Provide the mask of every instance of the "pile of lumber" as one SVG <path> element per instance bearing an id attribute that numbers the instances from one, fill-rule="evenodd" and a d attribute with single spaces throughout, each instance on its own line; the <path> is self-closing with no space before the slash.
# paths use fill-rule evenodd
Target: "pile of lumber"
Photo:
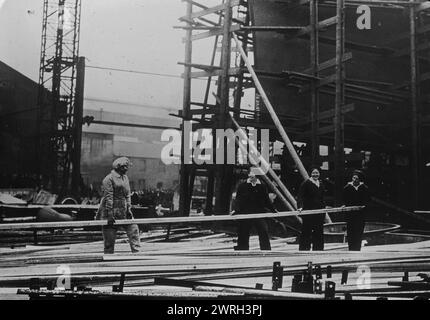
<path id="1" fill-rule="evenodd" d="M 118 238 L 114 255 L 103 255 L 103 241 L 97 241 L 84 243 L 52 246 L 28 246 L 21 248 L 0 248 L 0 297 L 11 296 L 25 298 L 57 297 L 62 298 L 165 298 L 216 299 L 230 297 L 273 299 L 324 299 L 329 297 L 324 290 L 325 283 L 335 283 L 335 294 L 330 298 L 374 299 L 384 297 L 399 299 L 425 298 L 430 296 L 430 284 L 426 276 L 430 271 L 430 241 L 413 243 L 365 247 L 361 252 L 348 252 L 346 244 L 327 244 L 324 252 L 300 252 L 293 239 L 285 238 L 271 239 L 272 251 L 259 251 L 258 237 L 251 236 L 249 251 L 234 251 L 235 237 L 231 235 L 198 228 L 185 227 L 170 229 L 167 238 L 167 229 L 152 230 L 141 234 L 142 250 L 137 254 L 131 254 L 126 237 Z M 293 288 L 293 277 L 313 271 L 316 279 L 317 266 L 320 271 L 320 280 L 323 290 L 319 292 L 300 292 Z M 69 271 L 71 290 L 58 290 L 58 278 L 64 275 L 65 266 Z M 274 288 L 274 262 L 282 267 L 282 280 L 277 279 Z"/>

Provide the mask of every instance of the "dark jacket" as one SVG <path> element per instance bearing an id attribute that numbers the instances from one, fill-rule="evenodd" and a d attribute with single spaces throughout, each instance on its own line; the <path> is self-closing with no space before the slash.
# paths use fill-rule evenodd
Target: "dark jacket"
<path id="1" fill-rule="evenodd" d="M 347 206 L 367 206 L 370 201 L 370 195 L 369 188 L 364 184 L 360 184 L 357 189 L 350 183 L 349 183 L 344 187 L 343 192 L 343 203 Z"/>
<path id="2" fill-rule="evenodd" d="M 299 189 L 298 196 L 298 207 L 304 210 L 312 210 L 325 208 L 325 203 L 323 197 L 325 191 L 322 183 L 320 180 L 320 186 L 318 187 L 309 179 L 302 183 Z"/>
<path id="3" fill-rule="evenodd" d="M 242 182 L 238 187 L 236 195 L 236 213 L 241 214 L 260 213 L 264 213 L 269 210 L 273 212 L 276 211 L 269 197 L 267 189 L 265 185 L 261 183 L 254 186 L 250 183 L 246 182 Z"/>

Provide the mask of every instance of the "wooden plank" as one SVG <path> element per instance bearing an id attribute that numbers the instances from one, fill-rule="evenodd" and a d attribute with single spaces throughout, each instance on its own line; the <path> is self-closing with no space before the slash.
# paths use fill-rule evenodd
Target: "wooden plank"
<path id="1" fill-rule="evenodd" d="M 234 221 L 254 219 L 273 218 L 278 218 L 294 216 L 312 215 L 324 213 L 332 214 L 335 213 L 355 212 L 363 208 L 361 207 L 341 207 L 339 208 L 334 208 L 314 210 L 296 211 L 289 211 L 273 213 L 264 213 L 248 215 L 232 215 L 210 216 L 179 217 L 165 218 L 157 218 L 117 220 L 115 224 L 119 226 L 134 224 L 158 224 L 193 223 L 223 221 Z M 2 224 L 0 226 L 0 230 L 13 230 L 63 228 L 70 228 L 94 226 L 104 226 L 108 225 L 106 220 L 97 220 L 93 221 L 81 221 L 59 222 L 34 223 Z"/>
<path id="2" fill-rule="evenodd" d="M 322 71 L 329 68 L 334 67 L 336 63 L 336 59 L 334 58 L 329 60 L 328 60 L 319 64 L 318 69 L 318 71 Z M 352 59 L 352 52 L 348 52 L 344 54 L 343 57 L 342 61 L 345 62 L 346 62 Z M 312 72 L 312 68 L 308 68 L 301 72 L 306 73 L 310 73 Z"/>
<path id="3" fill-rule="evenodd" d="M 330 109 L 330 110 L 319 112 L 319 116 L 318 119 L 319 121 L 331 118 L 335 117 L 334 116 L 334 109 Z M 351 112 L 355 110 L 355 105 L 353 103 L 342 106 L 342 113 L 345 114 L 349 112 Z M 305 119 L 299 120 L 294 123 L 293 127 L 297 127 L 309 124 L 311 120 L 312 119 L 309 118 Z"/>
<path id="4" fill-rule="evenodd" d="M 212 65 L 208 65 L 192 63 L 178 62 L 179 65 L 183 65 L 189 67 L 195 68 L 207 71 L 217 70 L 221 69 L 221 67 Z"/>
<path id="5" fill-rule="evenodd" d="M 191 77 L 194 78 L 213 77 L 217 76 L 221 76 L 223 70 L 217 69 L 215 70 L 205 71 L 191 72 Z M 230 76 L 236 76 L 242 73 L 244 73 L 243 72 L 242 68 L 238 67 L 232 67 L 234 68 L 229 68 L 229 70 L 228 72 Z"/>
<path id="6" fill-rule="evenodd" d="M 364 153 L 348 153 L 350 154 L 345 154 L 345 160 L 348 161 L 356 161 L 363 160 L 364 158 Z M 334 159 L 332 155 L 327 155 L 329 156 L 320 156 L 321 161 L 333 161 Z"/>
<path id="7" fill-rule="evenodd" d="M 411 49 L 408 47 L 400 50 L 396 50 L 396 52 L 392 55 L 395 57 L 400 57 L 410 55 Z M 418 52 L 422 51 L 427 50 L 430 48 L 430 44 L 428 43 L 421 43 L 423 44 L 416 45 L 415 51 Z"/>
<path id="8" fill-rule="evenodd" d="M 316 87 L 319 88 L 329 84 L 331 84 L 336 81 L 336 74 L 333 74 L 326 77 L 316 80 Z M 312 86 L 310 85 L 304 85 L 299 89 L 299 93 L 302 94 L 310 91 Z"/>
<path id="9" fill-rule="evenodd" d="M 151 298 L 195 298 L 233 298 L 231 297 L 237 298 L 243 296 L 243 295 L 231 293 L 213 292 L 195 292 L 191 291 L 185 292 L 171 292 L 165 291 L 153 292 L 149 291 L 131 292 L 114 292 L 98 291 L 94 290 L 90 291 L 76 291 L 54 290 L 47 290 L 43 289 L 39 290 L 22 289 L 18 289 L 17 294 L 20 295 L 29 295 L 34 297 L 36 296 L 40 298 L 44 297 L 49 298 L 60 296 L 69 299 L 83 299 L 112 298 L 119 298 L 123 299 L 126 298 L 133 299 L 140 298 L 144 299 Z"/>
<path id="10" fill-rule="evenodd" d="M 328 126 L 320 127 L 318 128 L 317 133 L 318 135 L 322 135 L 330 133 L 333 133 L 335 129 L 334 125 L 326 125 Z M 312 135 L 312 131 L 307 131 L 303 133 L 300 135 L 306 136 L 310 136 Z"/>
<path id="11" fill-rule="evenodd" d="M 250 289 L 241 288 L 223 287 L 195 286 L 194 290 L 198 291 L 226 293 L 244 295 L 250 297 L 250 296 L 257 297 L 286 298 L 292 300 L 323 300 L 325 295 L 319 294 L 312 294 L 277 291 L 268 290 Z"/>
<path id="12" fill-rule="evenodd" d="M 335 131 L 335 127 L 334 125 L 331 125 L 327 126 L 318 128 L 318 135 L 322 135 L 334 132 Z"/>
<path id="13" fill-rule="evenodd" d="M 180 19 L 191 18 L 193 19 L 201 17 L 207 15 L 220 12 L 221 11 L 225 10 L 226 6 L 226 4 L 222 4 L 213 7 L 204 9 L 200 11 L 194 12 L 189 16 L 191 17 L 185 16 L 180 18 Z M 240 4 L 240 0 L 233 0 L 230 2 L 230 6 L 232 7 L 237 6 Z"/>
<path id="14" fill-rule="evenodd" d="M 420 221 L 421 223 L 425 223 L 425 225 L 430 225 L 430 220 L 421 216 L 404 209 L 397 206 L 391 203 L 385 201 L 381 199 L 375 197 L 371 197 L 372 201 L 383 206 L 391 209 L 401 213 L 408 217 L 413 219 L 416 221 Z"/>
<path id="15" fill-rule="evenodd" d="M 333 109 L 325 111 L 321 112 L 320 111 L 319 118 L 321 120 L 323 120 L 334 117 L 334 109 Z M 351 112 L 355 110 L 355 105 L 352 103 L 341 106 L 341 110 L 342 114 L 347 114 L 345 113 Z"/>
<path id="16" fill-rule="evenodd" d="M 409 32 L 405 32 L 398 34 L 394 35 L 390 40 L 384 43 L 385 45 L 389 46 L 397 42 L 398 41 L 408 39 L 410 36 L 410 32 L 408 31 Z M 425 33 L 430 31 L 430 25 L 423 25 L 425 26 L 418 27 L 416 32 L 419 34 Z"/>
<path id="17" fill-rule="evenodd" d="M 336 24 L 338 20 L 336 16 L 323 20 L 319 22 L 318 23 L 318 28 L 316 29 L 320 30 L 331 26 Z M 306 26 L 296 33 L 296 37 L 305 35 L 311 32 L 311 26 Z"/>
<path id="18" fill-rule="evenodd" d="M 211 30 L 209 31 L 196 34 L 195 34 L 191 37 L 191 41 L 194 41 L 203 39 L 214 36 L 218 36 L 223 34 L 223 28 L 220 28 L 216 30 Z M 231 27 L 231 32 L 239 31 L 240 29 L 240 25 L 238 24 L 233 24 Z"/>
<path id="19" fill-rule="evenodd" d="M 1 207 L 8 208 L 12 208 L 19 209 L 23 208 L 30 209 L 39 209 L 43 208 L 48 207 L 55 209 L 86 209 L 97 210 L 99 206 L 100 205 L 78 205 L 80 204 L 74 205 L 35 205 L 31 204 L 27 205 L 14 205 L 0 204 L 0 209 Z"/>
<path id="20" fill-rule="evenodd" d="M 345 41 L 345 48 L 349 49 L 382 55 L 394 54 L 397 51 L 393 49 L 388 47 L 383 47 L 354 42 L 349 41 Z M 320 36 L 319 41 L 326 44 L 335 45 L 336 41 L 336 39 L 328 37 L 324 37 Z"/>
<path id="21" fill-rule="evenodd" d="M 251 31 L 258 32 L 276 32 L 280 33 L 291 32 L 296 32 L 301 30 L 305 27 L 299 26 L 241 26 L 241 30 Z"/>

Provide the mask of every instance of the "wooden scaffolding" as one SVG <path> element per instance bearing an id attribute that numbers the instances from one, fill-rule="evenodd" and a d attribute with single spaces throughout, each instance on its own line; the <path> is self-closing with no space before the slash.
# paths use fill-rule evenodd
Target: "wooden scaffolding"
<path id="1" fill-rule="evenodd" d="M 340 205 L 342 189 L 345 181 L 345 155 L 344 146 L 345 114 L 355 109 L 354 103 L 346 103 L 347 98 L 377 104 L 389 101 L 405 101 L 410 107 L 410 152 L 413 193 L 412 207 L 416 209 L 420 203 L 420 186 L 422 182 L 420 170 L 424 167 L 421 138 L 423 100 L 420 96 L 420 81 L 425 81 L 425 74 L 420 75 L 420 61 L 425 58 L 418 57 L 418 51 L 428 49 L 427 38 L 422 36 L 429 30 L 422 16 L 430 6 L 428 1 L 342 0 L 331 1 L 301 0 L 267 1 L 281 3 L 287 6 L 305 6 L 309 8 L 309 26 L 252 25 L 249 9 L 249 0 L 225 0 L 212 7 L 190 0 L 186 0 L 186 15 L 179 19 L 185 23 L 185 45 L 183 111 L 178 114 L 185 121 L 193 121 L 192 130 L 203 128 L 213 130 L 243 127 L 271 128 L 271 141 L 278 140 L 283 142 L 294 163 L 295 170 L 305 180 L 308 175 L 298 153 L 298 148 L 292 143 L 289 135 L 293 133 L 294 138 L 306 136 L 311 150 L 311 161 L 306 164 L 321 165 L 320 138 L 331 134 L 334 170 L 334 205 Z M 361 4 L 385 8 L 389 10 L 402 8 L 409 13 L 410 26 L 406 36 L 409 40 L 410 48 L 405 49 L 410 58 L 410 81 L 405 86 L 407 91 L 384 90 L 371 81 L 362 84 L 352 83 L 346 79 L 345 64 L 353 58 L 352 53 L 345 50 L 361 50 L 367 53 L 380 54 L 386 52 L 389 48 L 366 45 L 349 41 L 345 35 L 345 6 Z M 188 215 L 196 176 L 202 175 L 207 177 L 207 188 L 205 213 L 225 214 L 229 212 L 232 192 L 237 179 L 235 165 L 197 164 L 186 164 L 182 147 L 181 178 L 180 211 L 182 215 Z M 253 51 L 255 34 L 261 32 L 281 34 L 289 38 L 309 38 L 310 57 L 309 68 L 301 72 L 282 70 L 275 74 L 266 70 L 256 70 L 248 54 Z M 294 126 L 277 113 L 259 80 L 261 76 L 288 78 L 289 84 L 310 95 L 311 99 L 311 114 L 305 119 L 294 119 Z M 287 209 L 295 208 L 295 199 L 275 173 L 269 171 L 265 180 L 282 201 Z M 193 63 L 193 45 L 196 41 L 210 38 L 215 39 L 210 64 Z M 253 111 L 241 107 L 242 94 L 246 88 L 256 88 L 256 97 L 263 102 L 255 106 Z M 192 96 L 192 83 L 196 78 L 208 80 L 203 101 L 193 101 Z M 335 47 L 335 54 L 330 60 L 320 61 L 319 47 L 321 42 Z M 323 92 L 335 97 L 332 109 L 320 111 L 320 96 Z M 335 7 L 335 15 L 321 21 L 318 8 L 322 5 Z M 324 37 L 319 33 L 329 28 L 335 28 L 335 40 Z M 261 120 L 261 108 L 266 108 L 272 121 Z M 310 125 L 310 129 L 297 131 L 300 124 Z M 321 75 L 321 71 L 334 70 L 331 75 Z M 220 52 L 220 64 L 216 65 L 216 52 Z M 208 103 L 212 93 L 215 97 L 215 103 Z M 216 77 L 216 90 L 210 91 Z M 238 59 L 231 59 L 234 53 Z"/>

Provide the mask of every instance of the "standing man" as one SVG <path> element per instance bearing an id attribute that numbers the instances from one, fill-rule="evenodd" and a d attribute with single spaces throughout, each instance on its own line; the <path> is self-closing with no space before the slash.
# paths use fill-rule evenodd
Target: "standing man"
<path id="1" fill-rule="evenodd" d="M 361 171 L 357 170 L 353 172 L 352 179 L 343 189 L 343 202 L 345 206 L 367 206 L 370 201 L 370 195 L 369 188 L 363 183 L 363 175 Z M 347 232 L 348 246 L 350 251 L 360 251 L 363 233 L 364 231 L 365 223 L 366 207 L 358 212 L 352 212 L 348 215 L 347 222 Z"/>
<path id="2" fill-rule="evenodd" d="M 270 199 L 266 186 L 256 177 L 255 173 L 251 168 L 248 173 L 248 179 L 239 185 L 236 194 L 236 213 L 241 214 L 247 214 L 264 213 L 269 211 L 276 212 L 276 211 Z M 258 232 L 260 247 L 261 250 L 271 250 L 271 247 L 268 232 L 268 226 L 265 219 L 252 219 L 250 220 L 246 220 L 238 221 L 238 235 L 237 246 L 233 248 L 236 250 L 249 250 L 249 245 L 250 229 L 254 226 Z"/>
<path id="3" fill-rule="evenodd" d="M 320 168 L 313 168 L 310 173 L 310 178 L 302 183 L 299 189 L 298 196 L 298 211 L 307 210 L 313 210 L 326 208 L 323 196 L 324 194 L 324 189 L 321 181 L 319 180 L 320 176 Z M 309 251 L 312 244 L 312 250 L 316 250 L 320 251 L 324 250 L 324 237 L 323 230 L 325 214 L 321 213 L 322 214 L 304 215 L 302 216 L 303 222 L 299 243 L 299 250 L 304 251 Z"/>
<path id="4" fill-rule="evenodd" d="M 127 219 L 134 219 L 133 215 L 131 211 L 131 201 L 129 180 L 126 174 L 131 163 L 129 159 L 125 157 L 117 158 L 113 163 L 113 170 L 104 179 L 102 183 L 102 197 L 99 209 L 96 215 L 96 219 L 100 220 L 107 219 L 108 225 L 102 227 L 104 242 L 104 254 L 113 254 L 115 245 L 116 235 L 118 227 L 114 225 L 116 220 Z M 140 246 L 139 229 L 136 224 L 126 225 L 125 227 L 132 252 L 135 253 L 140 251 Z"/>

